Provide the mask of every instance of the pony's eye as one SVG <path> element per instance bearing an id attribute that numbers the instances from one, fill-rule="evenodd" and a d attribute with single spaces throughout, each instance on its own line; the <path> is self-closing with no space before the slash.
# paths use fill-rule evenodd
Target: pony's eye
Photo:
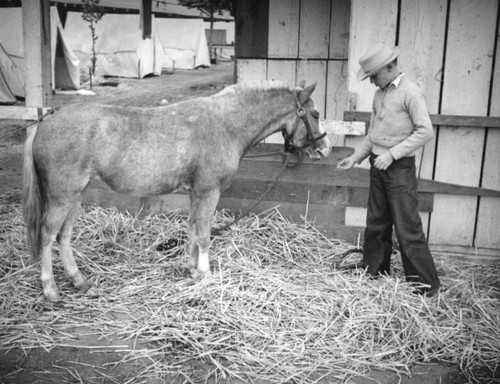
<path id="1" fill-rule="evenodd" d="M 319 111 L 315 110 L 311 112 L 311 116 L 315 119 L 318 120 L 320 115 Z"/>

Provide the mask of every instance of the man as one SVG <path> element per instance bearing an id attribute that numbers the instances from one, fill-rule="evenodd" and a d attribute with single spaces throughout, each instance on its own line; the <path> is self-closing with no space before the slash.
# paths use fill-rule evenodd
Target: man
<path id="1" fill-rule="evenodd" d="M 358 80 L 362 81 L 368 78 L 378 88 L 374 96 L 369 131 L 362 144 L 351 156 L 342 160 L 337 166 L 337 170 L 343 171 L 351 168 L 368 157 L 371 165 L 370 172 L 370 185 L 363 253 L 363 261 L 354 267 L 367 268 L 368 273 L 374 276 L 378 274 L 390 274 L 390 265 L 392 250 L 392 229 L 394 225 L 399 243 L 405 275 L 408 281 L 423 285 L 415 292 L 432 296 L 438 292 L 440 284 L 435 265 L 424 234 L 418 208 L 416 170 L 414 153 L 433 138 L 433 128 L 423 95 L 417 86 L 405 75 L 398 70 L 397 61 L 399 48 L 377 43 L 361 57 L 359 62 L 361 67 L 357 74 Z"/>

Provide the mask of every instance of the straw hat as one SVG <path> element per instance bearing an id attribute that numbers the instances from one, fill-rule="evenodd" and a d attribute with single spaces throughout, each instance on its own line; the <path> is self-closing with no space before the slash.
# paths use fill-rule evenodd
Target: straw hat
<path id="1" fill-rule="evenodd" d="M 371 48 L 362 55 L 359 61 L 361 67 L 357 73 L 357 80 L 362 81 L 374 74 L 397 58 L 400 52 L 398 47 L 390 47 L 383 43 L 378 43 Z"/>

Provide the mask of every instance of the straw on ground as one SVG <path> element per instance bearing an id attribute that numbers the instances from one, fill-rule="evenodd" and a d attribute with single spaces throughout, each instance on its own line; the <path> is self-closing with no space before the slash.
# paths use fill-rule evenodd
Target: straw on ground
<path id="1" fill-rule="evenodd" d="M 337 256 L 351 247 L 348 243 L 326 238 L 309 222 L 294 223 L 287 220 L 275 209 L 258 216 L 244 218 L 229 230 L 213 238 L 211 261 L 212 276 L 199 281 L 191 279 L 184 267 L 188 243 L 183 241 L 187 232 L 186 213 L 178 211 L 149 215 L 141 219 L 113 210 L 89 206 L 75 228 L 74 249 L 81 269 L 99 291 L 99 297 L 90 297 L 75 290 L 65 279 L 59 260 L 55 257 L 55 273 L 64 301 L 56 306 L 44 301 L 38 275 L 38 265 L 30 265 L 24 239 L 24 232 L 19 205 L 0 204 L 0 289 L 2 293 L 0 317 L 0 349 L 41 347 L 48 349 L 71 344 L 76 332 L 95 332 L 108 339 L 124 340 L 114 349 L 128 353 L 122 362 L 148 361 L 140 375 L 147 377 L 161 377 L 168 374 L 176 374 L 194 381 L 211 376 L 216 378 L 265 379 L 273 383 L 318 382 L 325 377 L 343 380 L 374 368 L 405 374 L 417 363 L 439 360 L 458 364 L 471 380 L 478 379 L 477 368 L 491 377 L 498 374 L 500 359 L 499 264 L 436 257 L 444 288 L 438 296 L 430 299 L 414 295 L 412 286 L 405 283 L 397 254 L 393 276 L 371 279 L 363 273 L 345 273 L 330 268 Z M 228 212 L 218 212 L 215 225 L 223 225 L 233 218 Z M 173 248 L 163 247 L 169 240 Z"/>

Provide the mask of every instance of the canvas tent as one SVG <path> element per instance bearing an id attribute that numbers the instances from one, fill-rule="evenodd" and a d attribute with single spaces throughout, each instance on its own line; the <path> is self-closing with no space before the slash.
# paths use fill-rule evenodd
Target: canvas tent
<path id="1" fill-rule="evenodd" d="M 163 68 L 192 69 L 202 66 L 210 66 L 210 58 L 203 19 L 187 19 L 165 18 L 155 18 L 156 24 L 163 48 L 165 56 L 163 63 Z"/>
<path id="2" fill-rule="evenodd" d="M 14 63 L 0 42 L 0 103 L 5 104 L 11 104 L 16 102 L 16 95 L 20 97 L 24 96 L 24 74 L 21 68 Z"/>
<path id="3" fill-rule="evenodd" d="M 143 32 L 140 27 L 140 16 L 136 14 L 105 14 L 96 24 L 96 34 L 97 38 L 95 47 L 97 60 L 96 65 L 96 73 L 102 76 L 110 76 L 134 78 L 141 78 L 150 74 L 160 75 L 163 61 L 163 50 L 156 32 L 155 24 L 153 18 L 152 39 L 142 39 Z M 88 23 L 82 19 L 80 12 L 68 12 L 65 30 L 71 47 L 78 56 L 82 63 L 81 68 L 90 68 L 92 53 L 92 38 Z"/>
<path id="4" fill-rule="evenodd" d="M 2 8 L 0 12 L 0 42 L 3 48 L 0 52 L 1 69 L 3 82 L 7 85 L 12 95 L 19 97 L 25 97 L 24 54 L 22 15 L 22 10 L 19 6 L 15 8 Z M 80 83 L 79 60 L 69 47 L 65 35 L 56 7 L 50 7 L 50 13 L 51 35 L 51 49 L 52 83 L 52 88 L 73 89 L 79 89 Z M 7 98 L 6 86 L 2 86 L 2 97 Z"/>

